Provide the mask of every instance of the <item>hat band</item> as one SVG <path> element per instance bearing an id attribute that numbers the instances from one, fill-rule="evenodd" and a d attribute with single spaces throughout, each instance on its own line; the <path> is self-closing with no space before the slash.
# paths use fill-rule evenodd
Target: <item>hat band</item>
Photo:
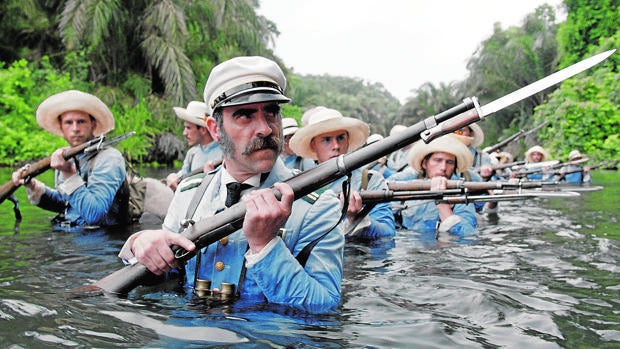
<path id="1" fill-rule="evenodd" d="M 265 87 L 275 89 L 282 94 L 283 92 L 279 85 L 272 82 L 266 81 L 254 81 L 256 82 L 245 83 L 230 89 L 224 92 L 213 100 L 211 103 L 211 108 L 214 109 L 221 103 L 239 93 L 243 91 L 255 88 Z"/>

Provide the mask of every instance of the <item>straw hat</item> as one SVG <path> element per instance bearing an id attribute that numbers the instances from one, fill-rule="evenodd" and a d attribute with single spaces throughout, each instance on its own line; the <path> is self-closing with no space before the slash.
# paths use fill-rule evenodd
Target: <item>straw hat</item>
<path id="1" fill-rule="evenodd" d="M 245 56 L 233 58 L 219 64 L 212 69 L 204 89 L 204 100 L 207 105 L 207 115 L 213 115 L 213 110 L 221 107 L 242 105 L 272 101 L 280 103 L 287 103 L 291 100 L 282 94 L 286 88 L 286 78 L 280 67 L 273 60 L 258 56 Z"/>
<path id="2" fill-rule="evenodd" d="M 436 139 L 427 144 L 422 141 L 415 142 L 408 153 L 408 161 L 410 166 L 420 173 L 423 173 L 422 162 L 425 157 L 431 153 L 440 152 L 448 153 L 454 155 L 456 158 L 456 166 L 455 173 L 462 173 L 473 165 L 473 157 L 470 151 L 463 143 L 458 140 L 454 134 L 447 134 Z"/>
<path id="3" fill-rule="evenodd" d="M 91 94 L 75 90 L 69 90 L 51 96 L 44 100 L 39 106 L 36 111 L 36 119 L 38 124 L 44 129 L 60 137 L 64 137 L 63 133 L 60 126 L 59 117 L 62 114 L 69 111 L 79 111 L 86 112 L 96 120 L 97 125 L 93 132 L 94 136 L 98 136 L 101 134 L 106 133 L 114 128 L 114 118 L 108 107 L 98 98 Z"/>
<path id="4" fill-rule="evenodd" d="M 544 162 L 548 160 L 549 160 L 550 156 L 548 152 L 542 147 L 538 145 L 537 145 L 530 148 L 526 151 L 525 156 L 527 162 L 533 162 L 531 155 L 532 153 L 537 152 L 542 154 L 542 158 L 539 162 Z"/>
<path id="5" fill-rule="evenodd" d="M 376 133 L 375 134 L 371 134 L 367 139 L 366 141 L 366 145 L 368 145 L 374 143 L 383 139 L 385 138 L 381 135 Z"/>
<path id="6" fill-rule="evenodd" d="M 569 161 L 572 162 L 584 162 L 588 160 L 588 157 L 583 154 L 578 151 L 580 150 L 572 150 L 569 154 Z"/>
<path id="7" fill-rule="evenodd" d="M 484 133 L 479 125 L 474 123 L 463 127 L 469 127 L 473 133 L 473 137 L 455 134 L 460 141 L 467 146 L 477 147 L 481 145 L 484 141 Z"/>
<path id="8" fill-rule="evenodd" d="M 327 108 L 323 106 L 318 106 L 307 110 L 302 116 L 301 121 L 302 127 L 304 127 L 308 125 L 308 121 L 314 113 L 324 112 Z"/>
<path id="9" fill-rule="evenodd" d="M 187 108 L 173 107 L 175 114 L 180 118 L 191 123 L 195 124 L 199 126 L 206 127 L 205 119 L 206 113 L 207 108 L 205 103 L 196 101 L 192 101 L 188 103 Z"/>
<path id="10" fill-rule="evenodd" d="M 392 127 L 389 133 L 390 136 L 392 136 L 401 132 L 407 129 L 407 127 L 403 125 L 397 124 Z"/>
<path id="11" fill-rule="evenodd" d="M 514 158 L 512 154 L 508 152 L 505 151 L 499 152 L 496 156 L 501 163 L 502 158 L 503 159 L 507 160 L 504 162 L 509 163 L 514 161 Z"/>
<path id="12" fill-rule="evenodd" d="M 578 160 L 583 158 L 585 156 L 578 151 L 580 150 L 572 150 L 569 154 L 569 161 Z"/>
<path id="13" fill-rule="evenodd" d="M 358 148 L 364 144 L 369 134 L 369 126 L 364 122 L 355 118 L 345 117 L 338 111 L 333 109 L 322 107 L 317 107 L 318 110 L 312 112 L 308 119 L 308 124 L 297 131 L 291 138 L 289 142 L 289 146 L 294 152 L 300 156 L 318 160 L 318 154 L 310 148 L 310 143 L 313 138 L 322 134 L 342 130 L 346 130 L 349 135 L 349 144 L 348 151 L 350 152 Z"/>
<path id="14" fill-rule="evenodd" d="M 282 120 L 282 124 L 283 136 L 286 137 L 286 136 L 294 134 L 299 128 L 296 120 L 292 118 L 283 118 Z"/>

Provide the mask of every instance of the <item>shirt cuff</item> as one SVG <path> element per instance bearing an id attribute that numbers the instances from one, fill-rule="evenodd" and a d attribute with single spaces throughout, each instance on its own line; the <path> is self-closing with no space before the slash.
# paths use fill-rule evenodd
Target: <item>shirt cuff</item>
<path id="1" fill-rule="evenodd" d="M 31 181 L 33 183 L 33 187 L 31 190 L 30 186 L 25 186 L 28 200 L 33 205 L 38 205 L 42 196 L 45 192 L 45 185 L 41 182 L 33 178 Z"/>
<path id="2" fill-rule="evenodd" d="M 61 194 L 66 195 L 70 195 L 81 186 L 85 184 L 85 183 L 81 177 L 80 177 L 77 173 L 67 179 L 66 181 L 59 185 L 58 186 L 58 190 Z"/>
<path id="3" fill-rule="evenodd" d="M 359 233 L 370 227 L 371 223 L 372 223 L 370 218 L 368 216 L 364 216 L 360 222 L 351 230 L 351 222 L 347 219 L 344 220 L 343 225 L 343 230 L 347 236 L 354 236 Z"/>
<path id="4" fill-rule="evenodd" d="M 131 249 L 132 246 L 134 241 L 142 232 L 136 232 L 129 237 L 121 249 L 121 250 L 118 255 L 118 257 L 122 259 L 123 263 L 126 265 L 132 265 L 137 263 L 138 261 L 136 257 L 134 255 Z"/>
<path id="5" fill-rule="evenodd" d="M 461 222 L 461 220 L 460 216 L 453 214 L 441 222 L 438 228 L 438 232 L 443 233 L 447 232 L 455 225 L 460 222 Z"/>
<path id="6" fill-rule="evenodd" d="M 246 262 L 246 268 L 250 268 L 264 258 L 276 245 L 279 239 L 279 237 L 275 237 L 258 253 L 254 254 L 253 255 L 249 249 L 245 254 Z"/>

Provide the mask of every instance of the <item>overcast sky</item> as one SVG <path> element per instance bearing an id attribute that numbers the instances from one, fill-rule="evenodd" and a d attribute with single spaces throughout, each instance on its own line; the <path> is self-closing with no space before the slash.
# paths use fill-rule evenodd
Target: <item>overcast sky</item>
<path id="1" fill-rule="evenodd" d="M 513 26 L 520 26 L 525 15 L 534 11 L 538 5 L 547 3 L 556 8 L 556 17 L 564 18 L 557 8 L 562 0 L 348 0 L 260 0 L 259 13 L 276 23 L 281 34 L 276 39 L 275 54 L 298 74 L 326 74 L 361 78 L 369 82 L 380 82 L 403 103 L 411 95 L 410 91 L 429 81 L 436 85 L 464 79 L 467 73 L 466 62 L 481 42 L 492 35 L 494 23 L 499 21 L 503 29 Z"/>

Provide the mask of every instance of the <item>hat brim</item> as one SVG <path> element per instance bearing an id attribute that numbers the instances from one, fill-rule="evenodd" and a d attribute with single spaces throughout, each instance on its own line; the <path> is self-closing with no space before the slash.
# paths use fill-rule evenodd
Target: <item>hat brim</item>
<path id="1" fill-rule="evenodd" d="M 572 164 L 580 164 L 585 162 L 589 160 L 589 158 L 582 155 L 581 156 L 571 159 L 570 158 L 568 162 L 569 162 Z"/>
<path id="2" fill-rule="evenodd" d="M 440 152 L 452 154 L 456 157 L 457 163 L 457 168 L 455 169 L 455 173 L 462 173 L 464 172 L 473 165 L 473 156 L 468 148 L 460 141 L 455 137 L 456 135 L 449 134 L 436 139 L 427 144 L 423 141 L 416 142 L 410 149 L 408 155 L 409 165 L 420 173 L 423 173 L 422 162 L 425 157 L 431 153 Z"/>
<path id="3" fill-rule="evenodd" d="M 70 111 L 81 111 L 87 113 L 95 119 L 97 124 L 93 132 L 94 136 L 98 136 L 114 129 L 114 118 L 110 110 L 105 103 L 95 96 L 90 94 L 75 90 L 69 90 L 51 96 L 44 100 L 37 109 L 36 114 L 36 121 L 42 128 L 58 136 L 65 137 L 60 126 L 59 116 Z"/>
<path id="4" fill-rule="evenodd" d="M 469 125 L 468 125 L 473 132 L 474 136 L 473 138 L 474 138 L 470 145 L 473 147 L 479 147 L 484 141 L 484 134 L 481 127 L 478 124 L 474 123 Z"/>
<path id="5" fill-rule="evenodd" d="M 200 118 L 195 115 L 190 114 L 187 110 L 188 109 L 177 107 L 173 107 L 173 109 L 175 113 L 179 118 L 191 123 L 202 127 L 206 127 L 206 123 L 204 122 L 204 118 Z"/>
<path id="6" fill-rule="evenodd" d="M 295 126 L 291 127 L 288 127 L 283 129 L 283 136 L 287 136 L 295 134 L 298 131 L 299 127 Z"/>
<path id="7" fill-rule="evenodd" d="M 310 158 L 314 160 L 318 160 L 318 154 L 312 150 L 310 145 L 313 138 L 322 134 L 340 130 L 344 130 L 348 132 L 349 138 L 348 152 L 351 152 L 364 145 L 369 135 L 369 126 L 362 121 L 354 118 L 346 117 L 339 117 L 341 118 L 328 119 L 315 124 L 304 126 L 297 131 L 289 141 L 289 145 L 296 154 L 302 157 Z"/>
<path id="8" fill-rule="evenodd" d="M 532 153 L 537 152 L 541 153 L 542 154 L 542 158 L 540 162 L 545 162 L 549 160 L 550 158 L 550 154 L 543 148 L 539 146 L 535 146 L 531 148 L 525 153 L 525 157 L 528 162 L 532 162 L 531 155 Z"/>
<path id="9" fill-rule="evenodd" d="M 234 106 L 249 104 L 268 102 L 284 103 L 288 103 L 292 100 L 285 96 L 278 90 L 264 87 L 260 87 L 256 88 L 248 89 L 231 96 L 223 100 L 213 107 L 213 110 L 223 107 Z"/>

